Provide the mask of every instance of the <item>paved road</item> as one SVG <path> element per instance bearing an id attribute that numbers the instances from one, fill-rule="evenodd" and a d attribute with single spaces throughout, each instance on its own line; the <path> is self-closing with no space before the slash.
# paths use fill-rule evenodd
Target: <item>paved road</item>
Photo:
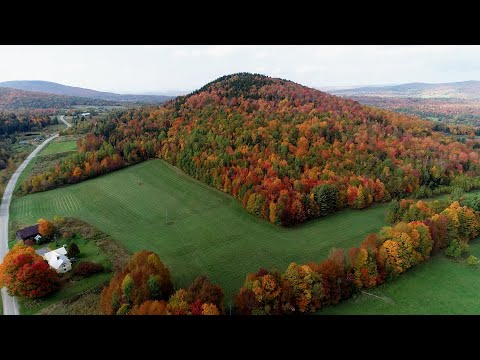
<path id="1" fill-rule="evenodd" d="M 61 114 L 60 119 L 67 127 L 68 128 L 69 128 L 73 125 L 69 123 L 64 119 L 64 115 L 62 115 Z"/>
<path id="2" fill-rule="evenodd" d="M 60 135 L 57 134 L 47 139 L 36 148 L 19 167 L 12 176 L 9 181 L 5 190 L 0 208 L 0 262 L 2 262 L 5 255 L 8 251 L 8 233 L 9 211 L 12 195 L 19 177 L 21 173 L 32 159 L 51 141 Z M 7 294 L 6 288 L 2 288 L 1 291 L 3 302 L 3 311 L 4 315 L 19 315 L 18 304 L 17 299 Z M 65 123 L 68 128 L 72 125 L 64 120 L 64 115 L 60 116 L 60 120 Z"/>

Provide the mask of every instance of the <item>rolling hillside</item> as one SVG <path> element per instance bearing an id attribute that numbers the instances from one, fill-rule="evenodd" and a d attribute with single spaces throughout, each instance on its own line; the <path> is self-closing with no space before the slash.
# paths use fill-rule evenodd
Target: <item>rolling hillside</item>
<path id="1" fill-rule="evenodd" d="M 128 110 L 103 123 L 98 123 L 95 134 L 90 134 L 79 143 L 79 153 L 66 160 L 60 167 L 30 179 L 21 187 L 26 192 L 35 192 L 73 183 L 152 158 L 161 158 L 178 167 L 191 176 L 231 195 L 240 201 L 246 211 L 277 224 L 288 226 L 331 213 L 346 207 L 361 209 L 376 203 L 389 201 L 392 197 L 410 195 L 426 196 L 450 190 L 452 186 L 474 187 L 478 185 L 477 177 L 480 173 L 479 152 L 470 140 L 464 144 L 433 130 L 432 122 L 383 110 L 366 107 L 354 101 L 338 97 L 285 80 L 254 74 L 242 73 L 222 77 L 186 96 L 179 97 L 161 107 Z"/>
<path id="2" fill-rule="evenodd" d="M 410 83 L 392 86 L 378 87 L 380 86 L 370 87 L 364 87 L 351 89 L 337 90 L 332 91 L 333 94 L 344 96 L 369 96 L 392 97 L 409 97 L 429 99 L 432 98 L 443 98 L 450 99 L 454 98 L 459 99 L 480 99 L 480 81 L 463 81 L 465 82 L 443 83 L 436 84 L 422 83 Z"/>
<path id="3" fill-rule="evenodd" d="M 134 102 L 160 104 L 173 97 L 170 96 L 156 95 L 127 95 L 104 92 L 84 88 L 68 86 L 52 82 L 44 81 L 34 81 L 25 80 L 21 81 L 12 81 L 0 82 L 0 87 L 4 87 L 27 91 L 40 92 L 59 95 L 78 97 L 120 102 Z"/>
<path id="4" fill-rule="evenodd" d="M 118 105 L 118 102 L 83 97 L 58 95 L 14 89 L 10 88 L 4 88 L 0 87 L 0 110 L 29 109 L 41 109 L 62 108 L 66 108 L 78 105 L 90 105 L 101 106 Z"/>

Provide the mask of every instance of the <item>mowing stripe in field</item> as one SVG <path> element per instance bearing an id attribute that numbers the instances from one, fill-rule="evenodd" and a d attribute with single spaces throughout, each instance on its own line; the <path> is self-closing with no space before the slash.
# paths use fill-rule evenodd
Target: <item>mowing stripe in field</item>
<path id="1" fill-rule="evenodd" d="M 293 228 L 283 228 L 259 219 L 246 212 L 235 199 L 200 182 L 193 179 L 161 160 L 152 160 L 77 184 L 43 193 L 34 194 L 16 199 L 11 204 L 11 219 L 26 224 L 32 224 L 41 217 L 51 218 L 56 215 L 77 217 L 88 222 L 114 237 L 132 252 L 147 249 L 157 252 L 171 270 L 176 286 L 185 286 L 198 275 L 205 274 L 224 288 L 227 302 L 231 302 L 248 272 L 256 271 L 261 267 L 277 267 L 281 272 L 292 261 L 299 263 L 322 260 L 327 256 L 332 247 L 349 247 L 360 243 L 366 234 L 378 231 L 383 224 L 384 204 L 360 211 L 348 209 L 322 219 L 315 220 Z M 168 224 L 165 216 L 168 212 Z"/>

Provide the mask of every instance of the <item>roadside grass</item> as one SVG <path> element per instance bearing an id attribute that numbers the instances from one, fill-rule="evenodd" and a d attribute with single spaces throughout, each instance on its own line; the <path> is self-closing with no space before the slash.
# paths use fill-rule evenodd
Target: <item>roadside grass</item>
<path id="1" fill-rule="evenodd" d="M 53 153 L 46 155 L 38 155 L 32 159 L 25 169 L 20 175 L 15 187 L 15 192 L 21 188 L 22 183 L 30 177 L 44 172 L 48 170 L 56 165 L 69 156 L 73 152 L 63 152 L 61 153 Z"/>
<path id="2" fill-rule="evenodd" d="M 45 172 L 66 158 L 77 150 L 76 140 L 73 138 L 76 136 L 62 136 L 52 141 L 35 157 L 34 157 L 21 174 L 15 187 L 15 193 L 21 188 L 21 184 L 31 176 Z"/>

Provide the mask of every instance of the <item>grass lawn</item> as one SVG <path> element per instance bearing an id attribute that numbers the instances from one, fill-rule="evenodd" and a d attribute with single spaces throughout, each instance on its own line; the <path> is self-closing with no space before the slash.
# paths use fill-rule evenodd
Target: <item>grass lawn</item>
<path id="1" fill-rule="evenodd" d="M 102 272 L 80 280 L 72 281 L 63 286 L 60 290 L 46 297 L 38 304 L 32 305 L 29 300 L 19 300 L 20 308 L 20 313 L 23 315 L 31 315 L 36 313 L 48 306 L 81 293 L 98 286 L 106 281 L 110 280 L 112 273 L 107 271 Z M 106 270 L 111 268 L 111 264 L 106 255 L 97 247 L 93 241 L 89 241 L 79 238 L 74 239 L 80 250 L 80 254 L 76 257 L 77 261 L 73 265 L 73 270 L 80 261 L 90 261 L 102 264 Z M 48 244 L 51 249 L 56 248 L 55 243 Z M 63 245 L 66 241 L 58 241 L 59 246 Z"/>
<path id="2" fill-rule="evenodd" d="M 326 257 L 333 246 L 346 248 L 360 243 L 367 233 L 377 232 L 383 224 L 385 205 L 379 205 L 363 210 L 346 209 L 328 217 L 311 221 L 294 228 L 284 228 L 274 225 L 248 214 L 235 199 L 192 178 L 161 160 L 152 160 L 87 181 L 43 193 L 34 194 L 14 199 L 11 206 L 10 219 L 23 224 L 32 224 L 39 218 L 57 215 L 81 218 L 120 242 L 131 252 L 146 249 L 155 251 L 170 269 L 176 287 L 185 286 L 198 275 L 205 274 L 213 281 L 223 286 L 227 305 L 243 283 L 246 274 L 257 270 L 261 267 L 274 268 L 283 271 L 290 262 L 304 263 L 310 261 L 320 261 Z"/>
<path id="3" fill-rule="evenodd" d="M 59 153 L 68 152 L 77 150 L 77 146 L 76 141 L 72 140 L 66 141 L 61 141 L 61 138 L 57 139 L 56 139 L 47 145 L 47 147 L 43 149 L 39 155 L 45 155 Z"/>
<path id="4" fill-rule="evenodd" d="M 348 300 L 338 305 L 326 308 L 316 313 L 320 315 L 335 314 L 416 314 L 420 315 L 427 314 L 480 314 L 480 268 L 471 268 L 464 262 L 459 262 L 446 258 L 442 253 L 432 257 L 429 261 L 414 268 L 399 276 L 399 278 L 367 292 L 374 295 L 362 294 Z M 470 253 L 480 259 L 480 237 L 470 243 Z"/>

